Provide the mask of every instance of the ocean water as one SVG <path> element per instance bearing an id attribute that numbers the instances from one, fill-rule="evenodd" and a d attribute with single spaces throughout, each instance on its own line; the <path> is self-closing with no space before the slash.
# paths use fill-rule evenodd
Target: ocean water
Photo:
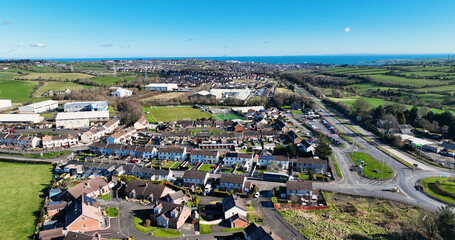
<path id="1" fill-rule="evenodd" d="M 404 54 L 399 55 L 329 55 L 307 56 L 255 56 L 229 57 L 225 56 L 221 57 L 191 57 L 194 59 L 206 59 L 220 61 L 229 61 L 252 62 L 260 63 L 283 64 L 306 63 L 335 64 L 365 65 L 376 65 L 382 63 L 371 63 L 374 61 L 404 59 L 424 59 L 443 58 L 447 59 L 447 55 L 439 54 Z M 44 60 L 59 61 L 88 61 L 111 60 L 126 60 L 149 59 L 186 59 L 190 57 L 136 57 L 134 58 L 72 58 L 50 59 L 46 59 Z"/>

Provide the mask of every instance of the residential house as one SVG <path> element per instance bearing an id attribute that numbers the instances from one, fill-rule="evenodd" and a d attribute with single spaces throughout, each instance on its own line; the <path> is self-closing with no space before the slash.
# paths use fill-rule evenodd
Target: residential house
<path id="1" fill-rule="evenodd" d="M 253 163 L 253 154 L 249 153 L 229 152 L 227 154 L 226 152 L 223 162 L 223 164 L 227 166 L 231 166 L 235 163 L 245 171 L 249 170 Z"/>
<path id="2" fill-rule="evenodd" d="M 287 156 L 279 155 L 262 155 L 259 159 L 259 165 L 262 166 L 269 166 L 273 165 L 278 168 L 287 170 L 289 167 L 289 159 Z"/>
<path id="3" fill-rule="evenodd" d="M 96 198 L 101 195 L 107 194 L 110 190 L 109 185 L 103 178 L 99 177 L 95 177 L 95 178 L 88 180 L 82 182 L 68 189 L 60 195 L 61 200 L 71 201 L 78 198 L 82 195 L 85 195 L 92 198 Z"/>
<path id="4" fill-rule="evenodd" d="M 293 197 L 303 198 L 307 200 L 311 200 L 315 198 L 317 198 L 318 194 L 317 195 L 318 191 L 317 189 L 313 189 L 312 182 L 308 181 L 301 182 L 295 181 L 290 181 L 286 182 L 286 191 L 287 199 L 291 199 Z"/>
<path id="5" fill-rule="evenodd" d="M 219 158 L 219 153 L 218 151 L 214 151 L 204 150 L 194 149 L 196 150 L 192 150 L 190 154 L 190 161 L 193 163 L 200 163 L 215 164 L 218 162 Z"/>
<path id="6" fill-rule="evenodd" d="M 159 201 L 161 202 L 156 202 L 155 206 L 152 213 L 151 213 L 150 217 L 152 224 L 156 225 L 160 227 L 169 228 L 179 229 L 191 215 L 191 209 L 186 206 L 176 204 L 163 201 Z"/>
<path id="7" fill-rule="evenodd" d="M 128 127 L 130 128 L 123 129 L 114 134 L 113 134 L 106 139 L 107 142 L 110 143 L 116 143 L 114 144 L 124 143 L 131 140 L 133 138 L 137 138 L 138 134 L 137 133 L 136 128 L 132 127 Z"/>
<path id="8" fill-rule="evenodd" d="M 229 191 L 233 188 L 235 192 L 242 193 L 246 191 L 244 190 L 248 190 L 245 192 L 247 192 L 251 189 L 246 189 L 244 188 L 246 180 L 246 177 L 241 175 L 222 174 L 220 180 L 220 185 L 217 187 L 222 190 Z"/>
<path id="9" fill-rule="evenodd" d="M 255 223 L 253 223 L 244 229 L 244 236 L 245 240 L 283 240 L 269 228 L 268 227 L 259 225 Z"/>
<path id="10" fill-rule="evenodd" d="M 299 146 L 300 149 L 306 152 L 313 152 L 314 154 L 315 149 L 313 145 L 309 143 L 306 139 L 302 139 Z"/>
<path id="11" fill-rule="evenodd" d="M 203 188 L 207 182 L 209 175 L 209 173 L 208 172 L 196 171 L 192 170 L 188 170 L 186 171 L 185 171 L 182 178 L 183 178 L 183 182 L 185 186 L 190 186 L 194 185 L 198 187 L 202 187 Z"/>
<path id="12" fill-rule="evenodd" d="M 168 147 L 164 147 L 166 148 L 159 148 L 157 151 L 157 156 L 158 160 L 162 160 L 181 161 L 185 161 L 186 159 L 186 147 L 182 148 Z"/>
<path id="13" fill-rule="evenodd" d="M 76 199 L 71 202 L 67 209 L 67 212 L 65 220 L 65 224 L 66 230 L 71 231 L 85 232 L 96 231 L 104 229 L 106 226 L 105 220 L 101 212 L 100 204 L 96 200 L 85 195 L 81 195 Z"/>
<path id="14" fill-rule="evenodd" d="M 319 159 L 311 158 L 298 158 L 295 163 L 295 170 L 301 172 L 312 172 L 318 174 L 323 174 L 327 173 L 328 168 L 328 161 Z"/>
<path id="15" fill-rule="evenodd" d="M 146 118 L 147 117 L 143 116 L 134 124 L 134 128 L 138 130 L 145 129 L 148 127 L 149 123 Z"/>
<path id="16" fill-rule="evenodd" d="M 48 149 L 46 148 L 63 147 L 69 147 L 77 144 L 78 140 L 77 136 L 74 136 L 70 134 L 63 134 L 61 135 L 54 135 L 46 136 L 42 137 L 42 142 L 43 148 Z"/>
<path id="17" fill-rule="evenodd" d="M 149 201 L 154 201 L 162 198 L 172 191 L 169 187 L 163 185 L 155 184 L 148 182 L 135 179 L 131 179 L 129 183 L 127 185 L 124 191 L 126 196 L 133 199 L 145 199 Z"/>
<path id="18" fill-rule="evenodd" d="M 232 217 L 237 214 L 244 217 L 247 217 L 247 209 L 245 204 L 243 200 L 239 197 L 235 195 L 229 195 L 229 196 L 223 199 L 222 202 L 222 207 L 224 215 L 224 219 L 226 220 Z"/>
<path id="19" fill-rule="evenodd" d="M 59 240 L 64 239 L 65 235 L 65 232 L 63 227 L 61 227 L 59 228 L 50 229 L 44 230 L 40 230 L 38 238 L 41 240 Z"/>
<path id="20" fill-rule="evenodd" d="M 46 208 L 47 216 L 50 217 L 54 216 L 55 215 L 66 208 L 67 204 L 66 202 L 62 201 L 58 201 L 54 202 L 49 202 L 48 206 Z"/>
<path id="21" fill-rule="evenodd" d="M 166 197 L 166 201 L 169 202 L 177 204 L 183 204 L 191 198 L 191 196 L 189 196 L 182 191 L 176 191 L 178 192 L 173 192 L 168 194 Z"/>

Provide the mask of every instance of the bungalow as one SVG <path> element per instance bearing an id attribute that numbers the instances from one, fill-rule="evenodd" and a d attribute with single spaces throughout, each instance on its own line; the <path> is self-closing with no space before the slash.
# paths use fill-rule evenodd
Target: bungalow
<path id="1" fill-rule="evenodd" d="M 245 192 L 244 186 L 245 186 L 246 177 L 244 176 L 239 175 L 223 174 L 220 179 L 220 185 L 217 187 L 222 190 L 229 191 L 232 189 L 236 192 L 242 193 Z"/>
<path id="2" fill-rule="evenodd" d="M 219 159 L 219 152 L 217 151 L 213 151 L 194 149 L 196 150 L 192 150 L 190 154 L 190 160 L 192 163 L 196 163 L 196 162 L 200 163 L 204 163 L 213 164 L 217 163 Z"/>
<path id="3" fill-rule="evenodd" d="M 135 179 L 131 179 L 129 183 L 127 185 L 124 191 L 126 197 L 127 196 L 133 199 L 145 199 L 149 201 L 154 201 L 162 198 L 172 191 L 169 187 L 162 185 L 155 184 L 148 182 Z"/>
<path id="4" fill-rule="evenodd" d="M 242 167 L 244 171 L 248 171 L 249 169 L 252 165 L 253 161 L 253 154 L 244 153 L 234 152 L 230 152 L 226 153 L 223 161 L 225 166 L 231 166 L 235 163 L 240 167 Z"/>
<path id="5" fill-rule="evenodd" d="M 85 195 L 89 197 L 95 198 L 101 195 L 109 193 L 109 185 L 104 179 L 100 177 L 97 177 L 92 179 L 84 181 L 68 189 L 60 195 L 60 199 L 68 201 L 71 201 L 78 198 L 83 195 Z"/>
<path id="6" fill-rule="evenodd" d="M 223 199 L 222 202 L 222 207 L 224 215 L 224 219 L 226 220 L 232 217 L 237 214 L 244 217 L 247 217 L 247 209 L 245 204 L 243 200 L 239 197 L 235 195 L 229 195 L 229 196 Z"/>
<path id="7" fill-rule="evenodd" d="M 96 200 L 85 195 L 81 195 L 76 199 L 72 201 L 67 210 L 67 214 L 65 220 L 65 224 L 66 230 L 71 231 L 85 232 L 103 230 L 106 226 L 105 220 L 102 215 L 100 205 Z"/>
<path id="8" fill-rule="evenodd" d="M 185 186 L 190 186 L 195 185 L 199 187 L 204 187 L 207 182 L 209 175 L 209 173 L 208 172 L 196 171 L 192 170 L 189 170 L 185 171 L 182 178 L 183 178 L 183 182 Z"/>
<path id="9" fill-rule="evenodd" d="M 163 159 L 174 161 L 185 161 L 186 159 L 186 147 L 182 148 L 168 147 L 164 148 L 161 148 L 157 150 L 157 155 L 158 160 L 165 160 Z"/>
<path id="10" fill-rule="evenodd" d="M 301 182 L 293 181 L 289 181 L 287 182 L 286 183 L 286 191 L 287 199 L 290 199 L 295 196 L 299 198 L 303 198 L 307 200 L 311 200 L 312 199 L 317 198 L 317 194 L 318 190 L 317 189 L 313 189 L 312 184 L 313 183 L 309 181 Z"/>
<path id="11" fill-rule="evenodd" d="M 262 155 L 259 160 L 259 165 L 262 166 L 269 166 L 272 164 L 278 167 L 278 168 L 285 169 L 287 170 L 289 166 L 289 159 L 287 156 L 277 155 Z"/>
<path id="12" fill-rule="evenodd" d="M 245 240 L 282 240 L 280 237 L 270 230 L 270 228 L 256 224 L 257 223 L 253 223 L 244 229 L 244 236 Z"/>
<path id="13" fill-rule="evenodd" d="M 179 229 L 191 215 L 191 210 L 187 206 L 179 205 L 173 203 L 167 202 L 156 202 L 155 206 L 150 216 L 151 222 L 156 225 L 161 227 Z"/>
<path id="14" fill-rule="evenodd" d="M 55 135 L 42 137 L 42 142 L 43 148 L 66 147 L 69 147 L 77 144 L 78 140 L 77 136 L 74 136 L 70 134 L 64 134 L 62 135 Z"/>
<path id="15" fill-rule="evenodd" d="M 124 143 L 130 140 L 132 139 L 130 138 L 136 138 L 138 135 L 135 127 L 129 127 L 129 128 L 121 130 L 118 132 L 108 137 L 107 140 L 108 143 Z"/>
<path id="16" fill-rule="evenodd" d="M 302 172 L 313 172 L 318 174 L 322 174 L 327 173 L 328 165 L 328 161 L 319 159 L 309 158 L 298 158 L 296 162 L 295 163 L 295 171 Z"/>

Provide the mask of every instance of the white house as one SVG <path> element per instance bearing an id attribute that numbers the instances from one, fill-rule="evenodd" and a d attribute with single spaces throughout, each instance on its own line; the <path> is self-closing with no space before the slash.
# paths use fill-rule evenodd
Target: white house
<path id="1" fill-rule="evenodd" d="M 77 136 L 75 136 L 68 134 L 64 134 L 62 135 L 58 135 L 46 136 L 42 138 L 42 142 L 43 148 L 63 147 L 69 147 L 78 143 L 78 139 Z"/>
<path id="2" fill-rule="evenodd" d="M 139 136 L 138 135 L 136 129 L 133 127 L 129 127 L 129 128 L 121 130 L 118 132 L 108 137 L 107 140 L 108 143 L 124 143 L 127 141 L 131 140 L 131 138 Z"/>
<path id="3" fill-rule="evenodd" d="M 39 102 L 19 107 L 19 112 L 22 113 L 41 113 L 54 110 L 58 108 L 58 102 L 53 100 L 48 100 L 40 102 Z"/>
<path id="4" fill-rule="evenodd" d="M 243 217 L 247 217 L 247 209 L 245 204 L 243 200 L 239 197 L 235 195 L 229 195 L 229 196 L 223 199 L 222 202 L 222 206 L 224 214 L 224 218 L 227 219 L 237 214 L 243 216 Z"/>
<path id="5" fill-rule="evenodd" d="M 134 128 L 138 129 L 136 130 L 146 129 L 148 127 L 149 123 L 146 118 L 147 117 L 143 116 L 134 124 Z"/>
<path id="6" fill-rule="evenodd" d="M 108 102 L 106 101 L 94 101 L 90 102 L 69 102 L 64 104 L 64 112 L 70 112 L 89 111 L 107 111 L 108 109 Z"/>
<path id="7" fill-rule="evenodd" d="M 146 91 L 147 90 L 154 91 L 173 91 L 178 89 L 178 85 L 176 84 L 171 84 L 157 83 L 153 83 L 145 86 Z"/>
<path id="8" fill-rule="evenodd" d="M 209 174 L 206 172 L 200 171 L 188 170 L 186 171 L 185 171 L 182 177 L 183 179 L 184 186 L 190 186 L 195 185 L 200 187 L 204 187 L 207 182 Z"/>
<path id="9" fill-rule="evenodd" d="M 286 182 L 286 195 L 289 200 L 292 196 L 296 196 L 300 198 L 304 198 L 308 200 L 310 200 L 317 196 L 317 192 L 313 192 L 314 190 L 312 186 L 312 182 L 308 181 L 305 182 L 290 181 Z"/>
<path id="10" fill-rule="evenodd" d="M 214 151 L 204 150 L 194 149 L 196 150 L 192 150 L 190 154 L 190 161 L 193 163 L 197 163 L 195 162 L 201 163 L 214 164 L 218 162 L 219 158 L 219 153 L 218 151 Z"/>
<path id="11" fill-rule="evenodd" d="M 161 148 L 157 150 L 157 156 L 158 160 L 165 160 L 163 159 L 174 161 L 185 161 L 186 157 L 186 147 L 182 148 L 179 148 L 167 147 L 165 148 Z"/>
<path id="12" fill-rule="evenodd" d="M 0 99 L 0 109 L 5 108 L 11 107 L 12 105 L 12 104 L 11 100 L 7 99 L 9 100 Z"/>
<path id="13" fill-rule="evenodd" d="M 289 168 L 289 159 L 287 156 L 277 155 L 262 155 L 259 159 L 259 165 L 262 166 L 268 166 L 272 164 L 279 168 L 288 170 L 287 169 Z"/>
<path id="14" fill-rule="evenodd" d="M 117 90 L 112 92 L 112 96 L 117 97 L 127 97 L 132 95 L 132 91 L 127 89 L 124 89 L 119 87 Z"/>
<path id="15" fill-rule="evenodd" d="M 245 170 L 243 171 L 248 171 L 252 165 L 253 161 L 253 154 L 234 152 L 228 152 L 227 154 L 226 152 L 223 162 L 223 164 L 227 166 L 231 166 L 235 163 L 240 167 L 241 167 Z"/>
<path id="16" fill-rule="evenodd" d="M 92 127 L 89 131 L 85 132 L 81 135 L 81 141 L 86 142 L 91 142 L 96 140 L 112 132 L 117 128 L 119 124 L 119 119 L 115 118 L 109 121 L 102 126 L 96 126 Z"/>

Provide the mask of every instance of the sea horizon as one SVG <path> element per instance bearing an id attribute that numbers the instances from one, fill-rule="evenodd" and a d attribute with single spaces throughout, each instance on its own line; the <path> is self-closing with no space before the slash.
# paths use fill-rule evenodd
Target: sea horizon
<path id="1" fill-rule="evenodd" d="M 60 61 L 65 62 L 92 61 L 125 60 L 135 60 L 166 59 L 200 59 L 220 61 L 228 61 L 249 62 L 275 64 L 301 64 L 305 63 L 322 64 L 331 64 L 340 65 L 344 64 L 353 65 L 376 65 L 383 64 L 374 61 L 386 61 L 415 59 L 447 59 L 449 55 L 452 60 L 453 54 L 339 54 L 337 55 L 333 54 L 331 55 L 301 55 L 279 56 L 231 56 L 209 57 L 105 57 L 71 58 L 21 58 L 1 59 L 2 61 L 13 60 L 23 60 L 27 59 L 32 60 Z"/>

